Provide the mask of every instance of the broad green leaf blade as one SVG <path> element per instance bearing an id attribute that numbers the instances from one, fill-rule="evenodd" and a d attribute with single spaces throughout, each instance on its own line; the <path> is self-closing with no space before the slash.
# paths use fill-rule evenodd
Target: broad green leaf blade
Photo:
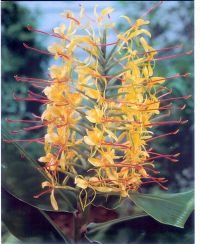
<path id="1" fill-rule="evenodd" d="M 87 227 L 87 232 L 86 234 L 87 238 L 88 238 L 93 241 L 100 241 L 101 239 L 101 234 L 102 230 L 103 232 L 110 228 L 113 225 L 126 221 L 132 220 L 143 217 L 148 216 L 146 213 L 135 213 L 134 215 L 128 216 L 123 217 L 108 221 L 101 223 L 90 223 Z"/>
<path id="2" fill-rule="evenodd" d="M 37 162 L 33 160 L 21 146 L 17 143 L 2 143 L 2 184 L 5 189 L 11 194 L 20 200 L 25 202 L 29 204 L 42 210 L 53 211 L 50 201 L 50 194 L 45 194 L 35 200 L 34 196 L 45 190 L 41 188 L 41 183 L 48 180 L 46 176 L 42 171 L 37 169 L 41 167 Z M 63 189 L 65 190 L 55 190 L 55 197 L 58 203 L 59 211 L 68 212 L 74 212 L 76 204 L 76 196 L 72 191 Z M 9 135 L 4 131 L 3 136 L 4 139 L 11 139 Z M 24 157 L 20 156 L 20 152 L 22 156 Z"/>
<path id="3" fill-rule="evenodd" d="M 130 193 L 130 198 L 137 206 L 141 208 L 149 215 L 161 223 L 183 228 L 185 223 L 192 212 L 194 208 L 194 191 L 192 190 L 190 191 L 181 193 L 171 194 L 163 194 L 163 193 L 158 195 L 137 193 L 131 194 Z"/>
<path id="4" fill-rule="evenodd" d="M 88 234 L 90 234 L 94 232 L 98 231 L 104 228 L 108 228 L 113 225 L 116 224 L 126 221 L 147 216 L 147 214 L 145 213 L 136 213 L 135 215 L 123 217 L 112 220 L 106 222 L 100 223 L 91 223 L 87 226 L 88 230 Z"/>
<path id="5" fill-rule="evenodd" d="M 177 228 L 173 226 L 168 225 L 164 225 L 154 219 L 148 215 L 141 218 L 137 218 L 132 220 L 122 221 L 124 222 L 114 224 L 107 228 L 100 228 L 96 231 L 88 234 L 88 238 L 91 240 L 95 240 L 104 244 L 108 243 L 125 244 L 143 244 L 152 243 L 169 244 L 174 243 L 178 244 L 182 243 L 194 243 L 194 231 L 193 233 L 194 225 L 194 217 L 192 213 L 184 228 Z"/>
<path id="6" fill-rule="evenodd" d="M 71 243 L 71 241 L 65 236 L 63 234 L 57 227 L 44 211 L 36 209 L 25 203 L 17 199 L 11 195 L 2 188 L 2 219 L 8 230 L 15 236 L 20 240 L 26 243 Z"/>

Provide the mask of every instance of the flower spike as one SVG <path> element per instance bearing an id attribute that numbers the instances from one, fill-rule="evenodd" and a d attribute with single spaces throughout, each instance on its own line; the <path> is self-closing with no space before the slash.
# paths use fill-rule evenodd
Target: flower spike
<path id="1" fill-rule="evenodd" d="M 128 197 L 131 192 L 138 191 L 147 184 L 158 184 L 162 189 L 167 190 L 165 178 L 159 176 L 160 172 L 156 168 L 156 163 L 166 160 L 176 164 L 179 153 L 171 154 L 155 152 L 150 148 L 151 142 L 179 133 L 179 129 L 162 134 L 153 133 L 152 129 L 157 126 L 182 125 L 188 122 L 187 120 L 169 118 L 173 111 L 180 111 L 186 108 L 186 104 L 174 105 L 175 101 L 183 101 L 190 98 L 190 95 L 176 97 L 172 96 L 172 89 L 167 88 L 166 83 L 175 79 L 188 77 L 190 73 L 176 74 L 166 77 L 157 77 L 155 73 L 156 64 L 160 61 L 190 55 L 193 51 L 188 51 L 172 55 L 157 57 L 160 52 L 167 52 L 184 46 L 178 45 L 154 49 L 150 44 L 147 37 L 151 37 L 151 33 L 142 27 L 150 22 L 143 19 L 165 1 L 160 1 L 133 23 L 127 16 L 120 16 L 130 23 L 130 28 L 123 33 L 119 33 L 111 19 L 112 8 L 108 7 L 98 13 L 95 8 L 94 16 L 87 15 L 84 8 L 80 5 L 80 13 L 77 18 L 71 11 L 65 11 L 62 15 L 67 25 L 61 24 L 50 33 L 27 26 L 28 31 L 32 31 L 55 38 L 56 42 L 48 48 L 48 52 L 32 47 L 25 43 L 22 44 L 26 48 L 61 60 L 60 64 L 49 67 L 48 79 L 19 76 L 13 76 L 18 81 L 27 83 L 39 89 L 39 94 L 28 89 L 28 96 L 23 98 L 13 94 L 14 100 L 38 102 L 43 104 L 44 109 L 41 115 L 32 114 L 33 120 L 18 120 L 6 119 L 7 122 L 36 123 L 28 127 L 10 132 L 13 133 L 26 132 L 42 128 L 46 129 L 44 137 L 33 139 L 8 140 L 5 142 L 38 143 L 44 147 L 44 153 L 38 160 L 42 166 L 37 168 L 45 173 L 49 180 L 42 183 L 42 188 L 47 187 L 49 188 L 33 197 L 38 198 L 44 194 L 49 193 L 52 206 L 55 210 L 60 209 L 53 194 L 56 189 L 65 189 L 79 191 L 79 205 L 84 209 L 95 200 L 97 192 L 106 195 L 116 193 L 122 198 Z M 109 41 L 110 28 L 115 31 L 117 41 Z M 111 72 L 114 66 L 118 72 Z M 93 25 L 97 25 L 97 31 Z"/>

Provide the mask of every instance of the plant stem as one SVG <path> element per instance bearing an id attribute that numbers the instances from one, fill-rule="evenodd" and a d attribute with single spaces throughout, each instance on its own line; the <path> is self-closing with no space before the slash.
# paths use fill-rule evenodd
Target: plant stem
<path id="1" fill-rule="evenodd" d="M 85 231 L 86 233 L 87 224 L 89 223 L 90 209 L 90 205 L 88 206 L 83 210 L 81 208 L 79 203 L 77 203 L 77 209 L 78 209 L 74 214 L 73 222 L 74 226 L 74 242 L 77 243 L 85 238 L 84 235 Z"/>

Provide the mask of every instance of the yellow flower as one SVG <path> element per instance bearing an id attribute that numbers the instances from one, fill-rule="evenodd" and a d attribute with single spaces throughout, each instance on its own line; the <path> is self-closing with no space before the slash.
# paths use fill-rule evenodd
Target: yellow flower
<path id="1" fill-rule="evenodd" d="M 98 19 L 98 23 L 100 24 L 105 17 L 107 15 L 113 12 L 114 9 L 110 8 L 112 7 L 108 7 L 102 10 L 99 18 Z"/>
<path id="2" fill-rule="evenodd" d="M 66 29 L 66 26 L 64 24 L 60 24 L 60 26 L 53 29 L 54 33 L 61 35 L 59 36 L 64 36 L 64 33 Z"/>
<path id="3" fill-rule="evenodd" d="M 53 43 L 52 45 L 48 47 L 48 51 L 51 53 L 55 54 L 55 58 L 57 59 L 60 57 L 58 56 L 64 54 L 64 50 L 65 48 L 63 44 L 63 46 L 58 44 L 59 43 Z"/>
<path id="4" fill-rule="evenodd" d="M 68 72 L 68 71 L 65 63 L 63 66 L 59 66 L 53 65 L 53 66 L 49 68 L 50 72 L 50 75 L 52 79 L 57 79 L 59 80 L 66 79 L 66 76 Z"/>
<path id="5" fill-rule="evenodd" d="M 47 163 L 49 169 L 53 171 L 54 170 L 56 169 L 56 164 L 55 166 L 56 161 L 56 157 L 51 153 L 47 153 L 47 155 L 39 158 L 38 161 L 41 162 Z"/>
<path id="6" fill-rule="evenodd" d="M 89 185 L 88 181 L 85 180 L 79 177 L 76 177 L 75 180 L 75 184 L 79 187 L 83 189 L 86 189 Z"/>
<path id="7" fill-rule="evenodd" d="M 103 115 L 103 111 L 96 107 L 95 108 L 95 109 L 90 110 L 86 112 L 87 117 L 86 115 L 86 117 L 90 122 L 95 123 L 101 123 L 102 121 Z"/>
<path id="8" fill-rule="evenodd" d="M 99 130 L 99 129 L 95 127 L 92 131 L 87 131 L 87 136 L 84 136 L 84 141 L 87 145 L 94 146 L 100 146 L 103 138 L 103 132 Z"/>
<path id="9" fill-rule="evenodd" d="M 101 94 L 99 90 L 91 89 L 92 88 L 87 88 L 85 92 L 86 95 L 93 99 L 99 100 L 101 98 Z"/>
<path id="10" fill-rule="evenodd" d="M 51 189 L 50 200 L 51 204 L 54 210 L 58 210 L 58 205 L 54 195 L 55 190 L 54 189 L 55 185 L 54 187 L 54 184 L 52 184 L 47 181 L 43 182 L 42 183 L 42 188 L 48 187 L 53 189 Z"/>

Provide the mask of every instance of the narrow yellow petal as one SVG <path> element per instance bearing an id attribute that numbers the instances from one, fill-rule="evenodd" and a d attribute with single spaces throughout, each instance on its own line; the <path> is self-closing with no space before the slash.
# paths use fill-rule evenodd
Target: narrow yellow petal
<path id="1" fill-rule="evenodd" d="M 66 166 L 65 167 L 66 160 L 64 151 L 63 151 L 60 158 L 59 162 L 62 170 L 65 170 Z"/>
<path id="2" fill-rule="evenodd" d="M 111 192 L 114 190 L 110 187 L 102 187 L 98 186 L 100 187 L 97 186 L 95 187 L 94 188 L 94 189 L 99 191 L 102 192 Z"/>
<path id="3" fill-rule="evenodd" d="M 93 165 L 96 167 L 98 167 L 102 166 L 102 163 L 100 159 L 94 158 L 88 158 L 88 161 Z"/>
<path id="4" fill-rule="evenodd" d="M 52 190 L 50 197 L 51 204 L 54 210 L 58 210 L 58 205 L 54 195 L 54 190 Z"/>
<path id="5" fill-rule="evenodd" d="M 139 29 L 141 30 L 137 30 L 132 33 L 128 36 L 128 39 L 132 39 L 138 36 L 138 35 L 145 34 L 150 37 L 151 37 L 151 34 L 148 30 L 144 29 Z"/>
<path id="6" fill-rule="evenodd" d="M 79 178 L 81 177 L 76 177 L 75 180 L 75 184 L 79 187 L 83 189 L 86 189 L 88 186 L 88 182 L 86 180 Z"/>
<path id="7" fill-rule="evenodd" d="M 101 11 L 100 17 L 98 19 L 98 23 L 101 23 L 105 16 L 111 13 L 111 11 L 112 13 L 114 9 L 110 8 L 112 7 L 109 7 L 105 8 L 105 9 Z"/>
<path id="8" fill-rule="evenodd" d="M 84 142 L 89 145 L 94 146 L 95 144 L 88 136 L 84 136 Z"/>
<path id="9" fill-rule="evenodd" d="M 143 47 L 146 52 L 149 51 L 149 46 L 146 40 L 142 37 L 140 39 L 140 43 L 141 43 Z"/>
<path id="10" fill-rule="evenodd" d="M 101 96 L 99 91 L 94 89 L 87 88 L 85 92 L 86 95 L 94 99 L 99 99 L 100 97 Z"/>
<path id="11" fill-rule="evenodd" d="M 130 25 L 133 25 L 133 23 L 129 17 L 125 16 L 120 16 L 120 18 L 124 18 Z"/>

